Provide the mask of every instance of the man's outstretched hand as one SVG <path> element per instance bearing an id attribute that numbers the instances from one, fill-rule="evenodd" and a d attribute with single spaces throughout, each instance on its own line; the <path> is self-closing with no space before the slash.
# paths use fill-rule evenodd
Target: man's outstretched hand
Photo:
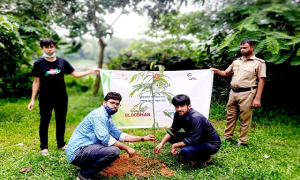
<path id="1" fill-rule="evenodd" d="M 152 135 L 148 135 L 144 137 L 144 141 L 156 141 L 156 138 Z"/>

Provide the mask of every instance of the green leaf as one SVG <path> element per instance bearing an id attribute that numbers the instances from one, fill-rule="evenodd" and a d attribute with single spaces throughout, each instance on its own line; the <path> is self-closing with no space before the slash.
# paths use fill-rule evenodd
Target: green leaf
<path id="1" fill-rule="evenodd" d="M 281 56 L 280 57 L 280 58 L 273 63 L 278 64 L 285 62 L 288 58 L 290 58 L 293 52 L 290 52 Z"/>
<path id="2" fill-rule="evenodd" d="M 159 130 L 159 126 L 158 122 L 155 122 L 157 130 L 158 128 Z"/>
<path id="3" fill-rule="evenodd" d="M 297 66 L 300 65 L 300 57 L 297 57 L 293 58 L 291 63 L 289 63 L 293 66 Z"/>
<path id="4" fill-rule="evenodd" d="M 295 44 L 300 42 L 300 37 L 299 36 L 297 37 L 292 39 L 291 42 L 286 43 L 285 45 L 295 45 Z"/>
<path id="5" fill-rule="evenodd" d="M 144 81 L 148 78 L 150 77 L 149 81 L 150 79 L 151 81 L 151 76 L 153 79 L 153 76 L 152 75 L 148 75 L 144 77 L 143 80 Z"/>
<path id="6" fill-rule="evenodd" d="M 136 79 L 137 75 L 138 74 L 136 74 L 132 76 L 129 82 L 130 83 L 131 83 Z"/>
<path id="7" fill-rule="evenodd" d="M 279 54 L 279 44 L 277 40 L 273 37 L 267 37 L 266 39 L 267 47 L 268 51 L 272 53 L 273 54 Z"/>
<path id="8" fill-rule="evenodd" d="M 248 24 L 242 27 L 244 28 L 244 29 L 248 31 L 258 31 L 259 28 L 258 27 L 256 24 Z"/>
<path id="9" fill-rule="evenodd" d="M 296 56 L 300 56 L 300 48 L 298 48 L 298 50 L 296 54 Z"/>
<path id="10" fill-rule="evenodd" d="M 254 54 L 258 54 L 259 53 L 264 49 L 266 42 L 264 39 L 263 41 L 261 41 L 256 47 L 255 45 Z"/>
<path id="11" fill-rule="evenodd" d="M 289 36 L 288 34 L 281 32 L 267 32 L 266 34 L 269 36 L 271 36 L 278 39 L 293 39 L 293 36 Z"/>
<path id="12" fill-rule="evenodd" d="M 151 62 L 150 66 L 150 70 L 152 70 L 152 68 L 155 63 L 156 62 Z"/>
<path id="13" fill-rule="evenodd" d="M 163 74 L 163 73 L 165 69 L 165 67 L 161 65 L 158 66 L 158 67 L 161 74 Z"/>
<path id="14" fill-rule="evenodd" d="M 132 97 L 135 93 L 137 90 L 138 89 L 134 89 L 130 94 L 129 97 Z"/>
<path id="15" fill-rule="evenodd" d="M 226 38 L 226 39 L 222 41 L 221 45 L 218 47 L 218 51 L 219 51 L 224 48 L 228 46 L 234 39 L 238 34 L 238 32 L 234 32 L 236 33 L 233 33 Z"/>
<path id="16" fill-rule="evenodd" d="M 5 48 L 4 44 L 0 42 L 0 48 L 4 48 L 5 50 Z"/>
<path id="17" fill-rule="evenodd" d="M 163 111 L 164 115 L 170 118 L 173 118 L 169 115 L 168 111 Z"/>

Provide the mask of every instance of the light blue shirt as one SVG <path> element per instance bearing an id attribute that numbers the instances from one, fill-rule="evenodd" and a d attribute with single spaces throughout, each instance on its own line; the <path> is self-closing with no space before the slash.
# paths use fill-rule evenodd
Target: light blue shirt
<path id="1" fill-rule="evenodd" d="M 114 125 L 112 117 L 108 114 L 103 106 L 94 110 L 87 115 L 77 127 L 73 133 L 68 143 L 67 147 L 65 151 L 67 156 L 68 162 L 71 163 L 75 158 L 77 154 L 80 147 L 89 145 L 94 144 L 101 144 L 105 146 L 110 146 L 116 142 L 116 139 L 123 141 L 125 140 L 126 133 L 123 133 Z"/>

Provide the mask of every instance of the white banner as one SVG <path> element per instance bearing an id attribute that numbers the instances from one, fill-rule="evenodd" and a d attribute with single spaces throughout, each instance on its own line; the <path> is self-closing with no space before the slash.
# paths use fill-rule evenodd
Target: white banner
<path id="1" fill-rule="evenodd" d="M 101 70 L 101 77 L 104 96 L 109 92 L 119 92 L 122 96 L 121 105 L 117 113 L 113 117 L 115 125 L 119 128 L 148 128 L 153 126 L 153 111 L 150 94 L 139 97 L 139 92 L 135 93 L 131 98 L 129 96 L 132 91 L 132 86 L 141 82 L 135 82 L 129 83 L 132 76 L 143 71 L 130 71 L 108 70 Z M 170 79 L 167 78 L 169 85 L 168 89 L 173 95 L 184 94 L 190 97 L 192 108 L 193 108 L 208 118 L 211 100 L 213 80 L 213 72 L 208 69 L 204 70 L 196 70 L 174 71 L 164 71 L 164 75 L 168 76 Z M 155 119 L 159 126 L 160 127 L 170 127 L 172 123 L 172 119 L 164 114 L 163 111 L 168 111 L 171 116 L 173 117 L 175 110 L 174 106 L 168 102 L 165 96 L 157 95 L 154 99 L 154 111 Z M 132 112 L 132 107 L 141 102 L 146 102 L 142 105 L 149 107 L 144 113 Z"/>

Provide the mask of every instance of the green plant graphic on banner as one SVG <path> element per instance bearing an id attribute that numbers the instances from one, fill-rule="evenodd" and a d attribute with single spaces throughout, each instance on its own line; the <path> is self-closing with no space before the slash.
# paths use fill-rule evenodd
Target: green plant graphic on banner
<path id="1" fill-rule="evenodd" d="M 119 106 L 118 112 L 114 115 L 112 116 L 115 124 L 118 127 L 123 127 L 130 126 L 133 124 L 129 121 L 128 117 L 125 117 L 124 112 L 122 108 L 122 107 L 126 107 L 126 104 L 122 104 L 122 101 L 121 103 L 122 105 L 120 108 Z M 107 92 L 106 93 L 111 92 L 111 83 L 112 71 L 107 71 L 105 72 L 101 71 L 102 79 L 101 77 L 103 92 Z M 104 95 L 105 96 L 107 94 L 104 94 Z"/>

